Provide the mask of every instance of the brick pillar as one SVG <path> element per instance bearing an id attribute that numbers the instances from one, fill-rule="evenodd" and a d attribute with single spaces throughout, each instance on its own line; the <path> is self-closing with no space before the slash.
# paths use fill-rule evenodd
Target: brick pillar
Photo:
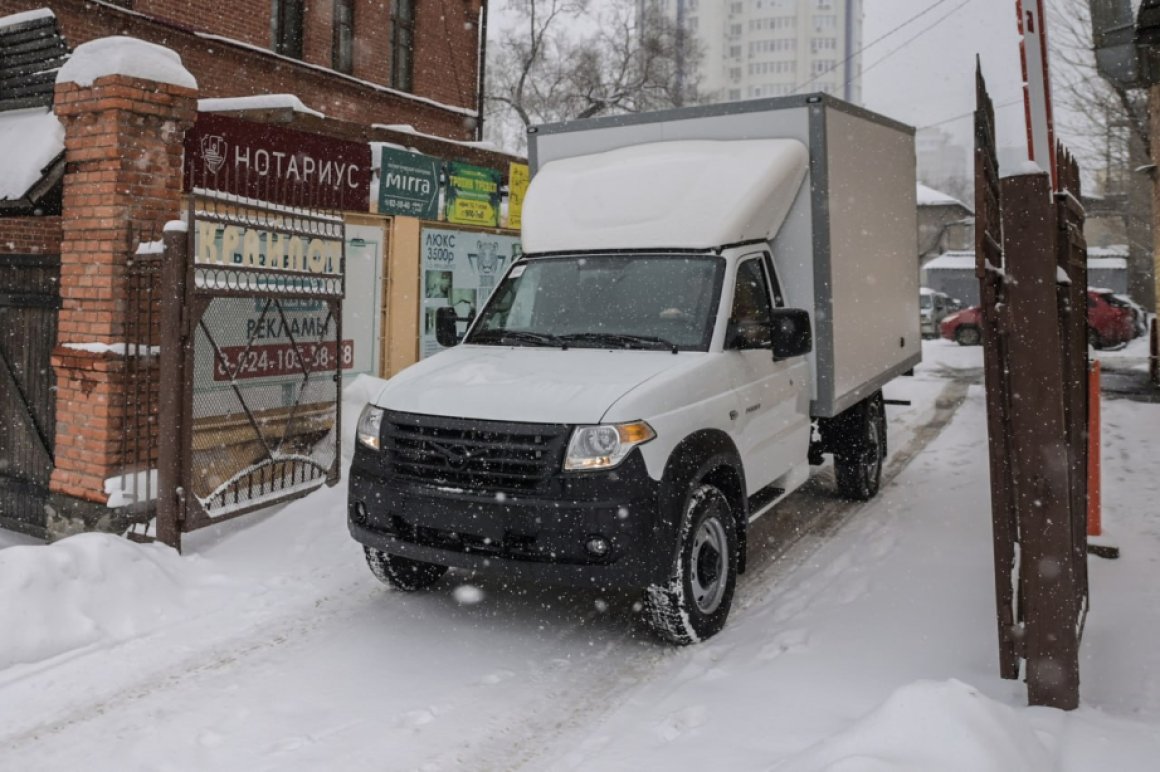
<path id="1" fill-rule="evenodd" d="M 123 416 L 123 357 L 116 353 L 80 350 L 66 344 L 125 344 L 125 267 L 136 238 L 151 235 L 159 239 L 163 223 L 180 215 L 184 134 L 196 118 L 196 90 L 115 74 L 97 78 L 91 85 L 57 83 L 54 108 L 66 130 L 66 174 L 64 180 L 61 261 L 61 299 L 57 343 L 52 360 L 57 382 L 56 459 L 50 487 L 61 501 L 105 503 L 104 480 L 120 472 L 119 457 Z M 69 522 L 55 528 L 55 534 L 100 526 L 98 508 L 87 508 L 88 515 L 55 513 Z"/>

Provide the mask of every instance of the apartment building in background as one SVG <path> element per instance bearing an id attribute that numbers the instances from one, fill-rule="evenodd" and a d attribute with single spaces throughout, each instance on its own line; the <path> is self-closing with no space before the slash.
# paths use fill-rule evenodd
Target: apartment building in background
<path id="1" fill-rule="evenodd" d="M 696 72 L 701 94 L 713 103 L 821 91 L 854 103 L 861 103 L 861 56 L 856 53 L 862 47 L 863 0 L 640 0 L 653 3 L 702 44 L 703 55 Z"/>

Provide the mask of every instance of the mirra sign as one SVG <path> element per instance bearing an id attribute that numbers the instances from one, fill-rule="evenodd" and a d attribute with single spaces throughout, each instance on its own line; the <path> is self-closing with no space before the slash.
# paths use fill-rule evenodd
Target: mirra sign
<path id="1" fill-rule="evenodd" d="M 369 145 L 330 138 L 267 124 L 203 113 L 186 137 L 185 152 L 192 169 L 186 180 L 186 189 L 203 188 L 273 203 L 315 208 L 366 212 L 369 207 L 369 195 L 371 158 Z"/>

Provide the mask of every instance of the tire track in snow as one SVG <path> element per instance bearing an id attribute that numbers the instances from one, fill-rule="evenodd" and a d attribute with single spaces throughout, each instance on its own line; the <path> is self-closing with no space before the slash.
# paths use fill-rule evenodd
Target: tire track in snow
<path id="1" fill-rule="evenodd" d="M 601 673 L 598 682 L 583 692 L 566 688 L 546 696 L 542 703 L 557 710 L 538 710 L 522 723 L 517 737 L 508 731 L 478 747 L 468 759 L 457 753 L 453 758 L 466 769 L 493 770 L 539 769 L 545 767 L 545 758 L 557 748 L 555 741 L 592 723 L 600 715 L 620 705 L 632 691 L 665 665 L 680 658 L 695 660 L 705 647 L 714 647 L 709 659 L 720 656 L 730 648 L 714 640 L 690 649 L 674 649 L 662 644 L 621 657 L 614 671 Z M 875 502 L 857 503 L 835 498 L 832 470 L 814 475 L 804 487 L 750 527 L 747 572 L 739 579 L 733 614 L 741 618 L 771 596 L 786 589 L 780 582 L 802 567 L 835 534 Z M 892 452 L 883 474 L 882 487 L 888 486 L 946 428 L 966 398 L 971 377 L 948 381 L 936 399 L 931 417 L 915 427 L 914 435 L 899 450 Z M 828 582 L 802 598 L 806 606 L 827 589 Z M 571 706 L 563 716 L 558 711 L 560 702 Z"/>

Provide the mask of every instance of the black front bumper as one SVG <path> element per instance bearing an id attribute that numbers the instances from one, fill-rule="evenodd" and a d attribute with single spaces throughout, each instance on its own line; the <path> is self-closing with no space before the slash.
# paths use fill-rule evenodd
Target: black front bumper
<path id="1" fill-rule="evenodd" d="M 422 484 L 392 476 L 382 455 L 359 446 L 349 476 L 348 522 L 351 534 L 360 543 L 394 555 L 464 569 L 503 572 L 532 580 L 571 585 L 635 588 L 666 581 L 671 573 L 674 526 L 661 514 L 661 485 L 649 477 L 640 451 L 635 451 L 616 469 L 608 472 L 560 473 L 550 482 L 551 493 L 499 493 Z M 607 555 L 596 557 L 585 546 L 594 537 L 604 538 L 610 547 Z"/>

